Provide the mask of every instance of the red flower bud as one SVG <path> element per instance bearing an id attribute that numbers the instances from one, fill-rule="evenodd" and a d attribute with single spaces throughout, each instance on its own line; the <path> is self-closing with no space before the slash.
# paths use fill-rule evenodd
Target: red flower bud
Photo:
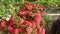
<path id="1" fill-rule="evenodd" d="M 25 11 L 25 9 L 24 8 L 20 8 L 20 11 Z"/>
<path id="2" fill-rule="evenodd" d="M 43 9 L 43 7 L 42 6 L 38 6 L 38 10 L 42 11 Z"/>
<path id="3" fill-rule="evenodd" d="M 11 15 L 9 22 L 8 26 L 9 25 L 12 25 L 13 21 L 14 23 L 14 19 Z"/>
<path id="4" fill-rule="evenodd" d="M 15 34 L 18 34 L 19 32 L 18 28 L 15 28 Z"/>
<path id="5" fill-rule="evenodd" d="M 3 27 L 7 24 L 6 23 L 2 18 L 1 27 Z"/>
<path id="6" fill-rule="evenodd" d="M 20 16 L 26 15 L 26 12 L 25 11 L 21 11 L 17 14 Z"/>
<path id="7" fill-rule="evenodd" d="M 30 5 L 30 6 L 25 7 L 29 10 L 33 9 L 34 8 Z"/>
<path id="8" fill-rule="evenodd" d="M 14 34 L 15 34 L 15 30 L 13 29 L 11 33 Z"/>
<path id="9" fill-rule="evenodd" d="M 22 17 L 19 22 L 21 24 L 25 23 L 24 22 L 24 19 Z"/>
<path id="10" fill-rule="evenodd" d="M 25 3 L 24 1 L 24 5 L 28 5 L 29 3 L 27 0 Z"/>
<path id="11" fill-rule="evenodd" d="M 31 16 L 33 13 L 28 11 L 27 14 L 27 16 Z"/>
<path id="12" fill-rule="evenodd" d="M 26 29 L 28 33 L 29 34 L 31 34 L 32 30 L 32 28 L 31 27 L 27 27 Z"/>
<path id="13" fill-rule="evenodd" d="M 32 7 L 35 7 L 36 5 L 37 4 L 32 4 Z"/>
<path id="14" fill-rule="evenodd" d="M 40 12 L 36 13 L 35 12 L 34 20 L 36 23 L 40 23 L 41 17 L 41 16 Z"/>
<path id="15" fill-rule="evenodd" d="M 22 32 L 22 28 L 19 28 L 19 32 Z"/>
<path id="16" fill-rule="evenodd" d="M 32 23 L 27 21 L 25 22 L 30 26 L 28 27 L 32 27 Z"/>
<path id="17" fill-rule="evenodd" d="M 44 28 L 40 28 L 39 33 L 40 34 L 45 34 L 45 29 Z"/>
<path id="18" fill-rule="evenodd" d="M 28 18 L 27 21 L 31 23 L 32 23 L 32 18 Z"/>
<path id="19" fill-rule="evenodd" d="M 7 28 L 9 32 L 13 32 L 12 31 L 14 28 L 11 26 L 7 26 L 9 27 Z"/>

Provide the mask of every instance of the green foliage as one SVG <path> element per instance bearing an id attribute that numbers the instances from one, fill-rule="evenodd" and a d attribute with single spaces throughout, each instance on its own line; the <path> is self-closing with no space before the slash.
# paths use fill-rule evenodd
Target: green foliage
<path id="1" fill-rule="evenodd" d="M 3 15 L 6 16 L 6 11 L 5 10 L 6 8 L 3 3 L 0 2 L 0 17 L 3 17 Z"/>
<path id="2" fill-rule="evenodd" d="M 29 1 L 38 3 L 44 5 L 51 6 L 55 7 L 53 6 L 58 6 L 60 4 L 60 0 L 27 0 Z"/>
<path id="3" fill-rule="evenodd" d="M 48 15 L 50 16 L 47 15 L 43 17 L 46 22 L 48 23 L 52 21 L 52 16 Z"/>
<path id="4" fill-rule="evenodd" d="M 48 0 L 48 5 L 55 6 L 57 6 L 57 0 Z"/>
<path id="5" fill-rule="evenodd" d="M 46 27 L 45 25 L 46 30 L 46 34 L 49 34 L 49 29 L 50 29 L 49 25 L 52 20 L 52 16 L 48 15 L 50 16 L 46 15 L 44 16 L 43 17 L 46 22 Z"/>

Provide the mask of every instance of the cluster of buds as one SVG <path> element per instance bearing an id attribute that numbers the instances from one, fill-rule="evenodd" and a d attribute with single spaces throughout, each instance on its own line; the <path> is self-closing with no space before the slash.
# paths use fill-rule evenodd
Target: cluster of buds
<path id="1" fill-rule="evenodd" d="M 10 16 L 9 21 L 6 22 L 6 21 L 2 19 L 0 22 L 1 22 L 0 27 L 1 25 L 0 30 L 6 26 L 7 24 L 7 29 L 9 33 L 14 34 L 20 34 L 18 33 L 23 34 L 45 34 L 45 28 L 44 28 L 40 26 L 40 22 L 42 17 L 42 12 L 41 12 L 43 9 L 43 7 L 37 4 L 33 4 L 27 1 L 25 2 L 20 4 L 19 7 L 20 5 L 20 9 L 17 14 L 15 10 L 16 16 L 17 18 L 20 17 L 18 21 L 18 24 L 15 23 L 16 20 L 17 19 L 12 16 Z M 19 26 L 18 27 L 18 25 L 19 25 Z M 34 32 L 33 33 L 33 31 L 34 31 Z"/>

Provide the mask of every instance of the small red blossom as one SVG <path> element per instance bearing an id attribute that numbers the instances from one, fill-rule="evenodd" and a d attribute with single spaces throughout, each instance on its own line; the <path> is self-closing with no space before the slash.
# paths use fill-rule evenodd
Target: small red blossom
<path id="1" fill-rule="evenodd" d="M 41 16 L 40 12 L 36 13 L 35 12 L 34 20 L 36 23 L 40 23 L 41 17 Z"/>
<path id="2" fill-rule="evenodd" d="M 7 26 L 9 27 L 7 28 L 9 32 L 13 32 L 12 31 L 14 28 L 11 26 Z"/>
<path id="3" fill-rule="evenodd" d="M 31 23 L 32 23 L 32 18 L 28 18 L 27 21 Z"/>
<path id="4" fill-rule="evenodd" d="M 18 32 L 22 32 L 22 28 L 17 29 L 20 31 Z"/>
<path id="5" fill-rule="evenodd" d="M 25 11 L 25 9 L 24 8 L 20 8 L 20 11 Z"/>
<path id="6" fill-rule="evenodd" d="M 6 21 L 2 19 L 1 26 L 2 27 L 4 27 L 6 25 Z"/>
<path id="7" fill-rule="evenodd" d="M 38 10 L 42 11 L 43 9 L 43 7 L 42 6 L 38 6 Z"/>
<path id="8" fill-rule="evenodd" d="M 18 28 L 15 28 L 15 34 L 18 34 L 19 32 Z"/>
<path id="9" fill-rule="evenodd" d="M 24 24 L 24 19 L 22 17 L 19 22 L 20 24 Z"/>
<path id="10" fill-rule="evenodd" d="M 27 16 L 31 16 L 33 13 L 28 11 L 27 14 Z"/>
<path id="11" fill-rule="evenodd" d="M 36 5 L 37 4 L 32 4 L 32 7 L 35 7 Z"/>
<path id="12" fill-rule="evenodd" d="M 32 23 L 28 21 L 25 22 L 30 26 L 28 27 L 32 27 Z"/>
<path id="13" fill-rule="evenodd" d="M 29 10 L 32 10 L 33 8 L 31 4 L 30 6 L 25 7 Z"/>
<path id="14" fill-rule="evenodd" d="M 26 5 L 31 4 L 27 1 L 22 4 Z"/>
<path id="15" fill-rule="evenodd" d="M 28 33 L 29 34 L 31 34 L 32 30 L 32 28 L 31 27 L 27 27 L 26 29 Z"/>
<path id="16" fill-rule="evenodd" d="M 8 20 L 9 24 L 7 25 L 12 25 L 13 21 L 14 23 L 14 19 L 11 15 L 9 22 Z"/>

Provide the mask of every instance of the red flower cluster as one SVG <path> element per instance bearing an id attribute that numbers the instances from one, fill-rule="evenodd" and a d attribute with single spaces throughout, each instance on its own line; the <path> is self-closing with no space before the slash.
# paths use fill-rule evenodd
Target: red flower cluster
<path id="1" fill-rule="evenodd" d="M 16 34 L 20 33 L 25 34 L 31 34 L 33 30 L 34 27 L 35 29 L 35 30 L 34 34 L 45 34 L 45 29 L 40 27 L 40 23 L 42 16 L 42 12 L 40 12 L 44 9 L 39 5 L 35 4 L 32 4 L 28 2 L 23 2 L 25 3 L 21 4 L 20 8 L 22 5 L 24 5 L 24 7 L 19 9 L 21 10 L 18 12 L 17 16 L 20 17 L 19 22 L 20 27 L 19 25 L 18 27 L 18 24 L 15 23 L 15 18 L 11 16 L 7 24 L 8 25 L 7 28 L 8 31 L 12 33 L 10 34 Z M 5 20 L 2 20 L 1 22 L 1 26 L 0 29 L 3 29 L 1 27 L 4 27 L 6 24 Z"/>
<path id="2" fill-rule="evenodd" d="M 2 19 L 1 18 L 0 29 L 1 31 L 5 26 L 6 25 L 6 21 Z"/>

